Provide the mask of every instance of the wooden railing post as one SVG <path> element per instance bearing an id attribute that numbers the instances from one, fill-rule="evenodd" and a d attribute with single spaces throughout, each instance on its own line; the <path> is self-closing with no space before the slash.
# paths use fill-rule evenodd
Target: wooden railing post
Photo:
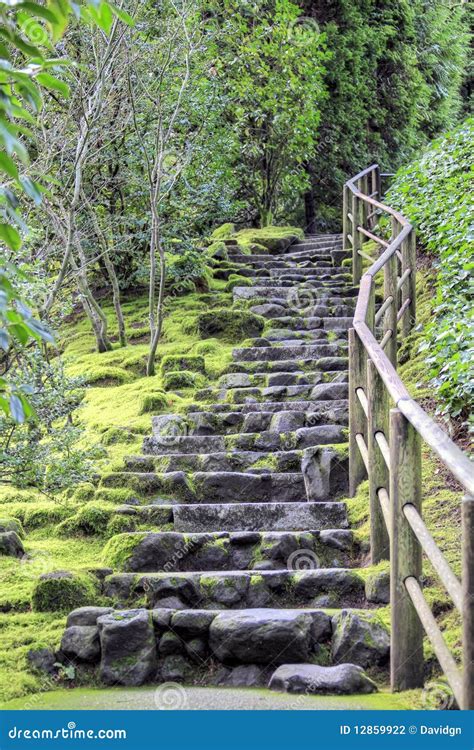
<path id="1" fill-rule="evenodd" d="M 466 710 L 474 710 L 474 497 L 468 495 L 462 499 L 462 529 L 463 539 L 462 544 L 463 548 L 462 571 L 463 597 L 463 696 L 461 709 Z"/>
<path id="2" fill-rule="evenodd" d="M 350 245 L 348 237 L 349 231 L 349 219 L 348 215 L 349 209 L 349 200 L 350 192 L 348 187 L 344 184 L 343 191 L 343 250 L 346 251 L 350 248 Z"/>
<path id="3" fill-rule="evenodd" d="M 421 513 L 421 454 L 419 434 L 398 409 L 391 409 L 390 414 L 390 492 L 391 516 L 390 549 L 391 571 L 391 686 L 394 692 L 423 686 L 423 628 L 405 586 L 405 580 L 410 577 L 420 579 L 422 571 L 422 549 L 403 512 L 404 504 L 411 503 Z"/>
<path id="4" fill-rule="evenodd" d="M 382 560 L 389 559 L 389 537 L 377 492 L 381 487 L 389 491 L 389 471 L 379 445 L 375 437 L 377 431 L 388 437 L 389 418 L 389 405 L 387 392 L 380 376 L 373 362 L 369 359 L 367 363 L 368 432 L 369 478 L 370 515 L 371 559 L 373 565 Z"/>
<path id="5" fill-rule="evenodd" d="M 395 368 L 397 367 L 397 332 L 398 292 L 397 286 L 398 280 L 398 276 L 397 269 L 398 263 L 396 254 L 393 254 L 386 263 L 384 267 L 384 298 L 392 297 L 393 301 L 385 313 L 383 323 L 383 334 L 385 335 L 388 331 L 392 332 L 391 336 L 385 346 L 385 352 L 390 361 Z M 397 236 L 394 229 L 392 236 Z"/>
<path id="6" fill-rule="evenodd" d="M 364 348 L 354 329 L 349 329 L 349 336 L 349 495 L 353 498 L 359 484 L 366 476 L 366 469 L 355 438 L 357 434 L 366 435 L 366 417 L 356 393 L 357 388 L 365 388 L 366 365 L 365 360 L 366 356 Z"/>
<path id="7" fill-rule="evenodd" d="M 416 238 L 415 231 L 413 228 L 402 246 L 402 275 L 408 268 L 412 271 L 402 287 L 401 294 L 401 302 L 402 304 L 408 299 L 410 299 L 410 304 L 401 321 L 402 333 L 405 338 L 408 335 L 416 323 Z"/>
<path id="8" fill-rule="evenodd" d="M 362 258 L 359 254 L 359 250 L 361 249 L 361 236 L 357 228 L 357 227 L 361 225 L 361 201 L 356 195 L 352 194 L 352 215 L 353 219 L 352 226 L 352 260 L 353 282 L 355 286 L 359 285 L 362 274 Z"/>

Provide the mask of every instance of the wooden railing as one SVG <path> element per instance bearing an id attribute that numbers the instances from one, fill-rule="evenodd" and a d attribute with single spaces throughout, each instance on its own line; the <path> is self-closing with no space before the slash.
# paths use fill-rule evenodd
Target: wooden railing
<path id="1" fill-rule="evenodd" d="M 423 638 L 427 635 L 460 708 L 474 709 L 474 465 L 409 394 L 397 373 L 398 338 L 407 336 L 416 322 L 416 245 L 414 229 L 402 215 L 381 202 L 381 175 L 378 165 L 372 165 L 345 183 L 343 197 L 343 228 L 344 248 L 352 251 L 354 285 L 360 285 L 352 328 L 349 333 L 350 495 L 354 496 L 358 483 L 369 476 L 371 549 L 372 563 L 390 559 L 391 647 L 391 687 L 396 691 L 422 686 L 424 681 Z M 462 584 L 454 574 L 422 519 L 421 440 L 430 447 L 467 493 L 462 503 L 463 542 Z M 423 554 L 428 558 L 463 619 L 463 672 L 459 670 L 424 596 L 421 585 Z M 377 235 L 379 220 L 385 216 L 391 229 L 389 238 Z M 369 239 L 377 244 L 378 258 L 372 258 L 362 247 Z M 383 277 L 383 294 L 376 297 L 376 283 L 381 273 Z M 363 258 L 371 263 L 363 274 Z"/>

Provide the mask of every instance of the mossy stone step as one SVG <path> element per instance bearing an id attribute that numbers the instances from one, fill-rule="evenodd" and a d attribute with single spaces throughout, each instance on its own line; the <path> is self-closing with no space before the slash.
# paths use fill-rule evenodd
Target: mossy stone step
<path id="1" fill-rule="evenodd" d="M 128 488 L 143 497 L 154 497 L 156 503 L 168 504 L 171 497 L 173 503 L 230 503 L 241 502 L 245 503 L 284 502 L 300 502 L 307 496 L 302 472 L 290 473 L 266 472 L 262 473 L 212 471 L 204 472 L 187 472 L 179 471 L 164 473 L 123 471 L 106 474 L 101 478 L 101 486 L 109 488 Z"/>
<path id="2" fill-rule="evenodd" d="M 149 572 L 194 571 L 281 570 L 290 567 L 301 569 L 307 568 L 318 569 L 325 567 L 336 568 L 350 567 L 353 544 L 352 531 L 341 529 L 334 529 L 329 531 L 283 532 L 264 531 L 260 532 L 204 532 L 183 534 L 178 532 L 147 532 L 123 533 L 111 538 L 105 548 L 103 557 L 105 564 L 116 571 L 144 573 Z"/>
<path id="3" fill-rule="evenodd" d="M 183 428 L 188 435 L 225 435 L 262 432 L 267 431 L 280 433 L 293 431 L 300 428 L 331 424 L 347 425 L 347 404 L 338 408 L 333 407 L 331 402 L 315 402 L 314 406 L 307 411 L 285 408 L 286 403 L 279 412 L 259 410 L 245 414 L 239 411 L 217 412 L 210 411 L 188 412 Z M 159 422 L 154 433 L 156 437 L 160 437 Z"/>
<path id="4" fill-rule="evenodd" d="M 298 359 L 313 359 L 318 360 L 324 357 L 335 357 L 346 356 L 347 350 L 347 344 L 341 345 L 337 345 L 329 343 L 323 343 L 319 344 L 307 345 L 302 344 L 298 346 L 259 346 L 240 348 L 234 349 L 232 353 L 233 359 L 239 361 L 270 361 Z"/>
<path id="5" fill-rule="evenodd" d="M 313 400 L 299 400 L 280 402 L 257 402 L 234 404 L 232 406 L 232 413 L 242 413 L 244 414 L 261 411 L 275 413 L 282 411 L 298 411 L 311 412 L 317 415 L 329 414 L 329 422 L 333 417 L 331 416 L 341 409 L 348 409 L 348 399 L 340 399 L 338 400 L 314 402 Z M 229 404 L 215 403 L 217 404 L 193 404 L 188 408 L 193 412 L 201 411 L 220 413 L 229 411 Z"/>
<path id="6" fill-rule="evenodd" d="M 259 473 L 270 470 L 280 473 L 291 472 L 296 473 L 300 471 L 303 455 L 302 451 L 273 451 L 266 454 L 258 451 L 218 452 L 202 454 L 176 454 L 158 457 L 150 456 L 128 456 L 124 458 L 124 470 L 139 472 L 164 472 L 183 471 L 188 472 L 211 471 L 229 471 Z"/>
<path id="7" fill-rule="evenodd" d="M 230 362 L 226 368 L 226 373 L 248 373 L 255 374 L 278 373 L 305 372 L 311 372 L 316 374 L 314 375 L 316 382 L 326 382 L 339 381 L 341 378 L 341 371 L 337 369 L 332 369 L 332 365 L 333 357 L 321 357 L 319 358 L 299 358 L 276 360 L 236 361 Z M 339 363 L 339 357 L 335 360 Z"/>
<path id="8" fill-rule="evenodd" d="M 145 601 L 146 607 L 150 609 L 166 607 L 210 609 L 235 609 L 268 607 L 275 609 L 292 607 L 309 608 L 323 607 L 334 608 L 362 607 L 366 605 L 364 580 L 356 569 L 326 568 L 297 571 L 285 569 L 280 570 L 238 571 L 131 573 L 115 573 L 106 577 L 103 584 L 103 594 L 117 606 L 132 606 Z"/>
<path id="9" fill-rule="evenodd" d="M 337 318 L 322 318 L 318 317 L 310 318 L 300 318 L 297 316 L 286 316 L 288 317 L 272 318 L 267 321 L 267 332 L 273 328 L 280 329 L 289 329 L 303 331 L 315 331 L 319 330 L 330 331 L 334 331 L 336 335 L 340 335 L 345 332 L 353 326 L 353 317 Z"/>
<path id="10" fill-rule="evenodd" d="M 258 372 L 254 373 L 238 372 L 226 373 L 219 378 L 218 387 L 227 389 L 238 388 L 256 387 L 271 388 L 276 386 L 309 385 L 316 385 L 324 381 L 320 371 L 306 371 L 300 370 L 291 372 L 280 371 L 275 373 Z M 347 358 L 335 358 L 335 362 L 331 364 L 337 372 L 347 370 Z M 340 370 L 335 368 L 340 367 Z"/>
<path id="11" fill-rule="evenodd" d="M 300 531 L 310 529 L 322 530 L 336 528 L 348 528 L 346 505 L 341 502 L 320 502 L 280 503 L 274 502 L 265 504 L 202 504 L 198 506 L 186 504 L 175 506 L 173 513 L 174 530 L 183 532 L 202 531 L 258 531 L 262 529 L 289 531 Z"/>
<path id="12" fill-rule="evenodd" d="M 296 400 L 311 399 L 324 401 L 344 399 L 348 397 L 347 374 L 344 370 L 337 374 L 343 376 L 330 382 L 322 382 L 316 385 L 276 386 L 261 388 L 250 388 L 219 389 L 209 388 L 197 392 L 196 396 L 199 400 L 216 402 L 223 401 L 229 404 L 244 403 L 248 401 L 271 401 L 272 399 L 276 401 L 296 399 Z"/>
<path id="13" fill-rule="evenodd" d="M 309 343 L 319 341 L 330 343 L 346 343 L 348 335 L 347 329 L 332 329 L 329 331 L 322 328 L 290 327 L 278 327 L 274 325 L 272 319 L 271 324 L 262 335 L 271 344 L 275 342 L 285 344 L 284 342 L 290 340 Z"/>

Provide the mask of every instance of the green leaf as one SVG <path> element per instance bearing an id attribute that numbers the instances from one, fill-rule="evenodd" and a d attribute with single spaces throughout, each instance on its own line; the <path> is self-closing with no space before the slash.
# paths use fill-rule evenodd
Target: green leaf
<path id="1" fill-rule="evenodd" d="M 14 179 L 18 179 L 18 170 L 16 165 L 11 157 L 4 151 L 0 151 L 0 169 Z"/>
<path id="2" fill-rule="evenodd" d="M 36 76 L 36 80 L 43 86 L 49 90 L 58 91 L 63 97 L 68 98 L 70 93 L 70 89 L 68 85 L 54 76 L 46 72 L 42 72 Z"/>
<path id="3" fill-rule="evenodd" d="M 11 394 L 9 405 L 11 415 L 14 421 L 21 424 L 25 421 L 25 414 L 23 404 L 21 398 L 15 394 Z"/>
<path id="4" fill-rule="evenodd" d="M 18 250 L 21 246 L 21 238 L 18 232 L 12 226 L 8 224 L 2 223 L 0 226 L 0 238 L 7 244 L 10 249 L 14 250 Z"/>

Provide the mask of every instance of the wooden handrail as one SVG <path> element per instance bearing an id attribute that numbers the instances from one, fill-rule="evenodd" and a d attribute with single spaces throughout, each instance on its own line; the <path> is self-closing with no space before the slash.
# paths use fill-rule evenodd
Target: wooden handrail
<path id="1" fill-rule="evenodd" d="M 472 641 L 474 637 L 474 572 L 468 568 L 474 564 L 474 469 L 471 461 L 410 395 L 397 372 L 398 338 L 409 334 L 416 321 L 416 244 L 414 228 L 402 214 L 373 197 L 381 198 L 381 173 L 378 165 L 372 165 L 344 184 L 343 201 L 343 248 L 352 254 L 353 279 L 359 290 L 349 342 L 350 495 L 354 496 L 358 483 L 367 476 L 369 480 L 371 542 L 372 562 L 390 558 L 391 572 L 391 616 L 392 620 L 391 683 L 394 691 L 423 685 L 423 634 L 430 639 L 459 706 L 465 709 L 474 709 L 474 666 Z M 421 439 L 427 444 L 468 493 L 463 504 L 463 550 L 462 585 L 454 575 L 423 521 L 421 507 Z M 423 594 L 421 586 L 423 552 L 427 555 L 463 618 L 464 669 L 462 676 L 444 641 Z M 377 220 L 384 214 L 391 222 L 391 238 L 377 236 Z M 383 299 L 376 310 L 374 277 L 383 272 Z M 368 238 L 383 248 L 375 261 L 362 248 Z M 362 257 L 370 261 L 369 269 L 362 271 Z"/>

